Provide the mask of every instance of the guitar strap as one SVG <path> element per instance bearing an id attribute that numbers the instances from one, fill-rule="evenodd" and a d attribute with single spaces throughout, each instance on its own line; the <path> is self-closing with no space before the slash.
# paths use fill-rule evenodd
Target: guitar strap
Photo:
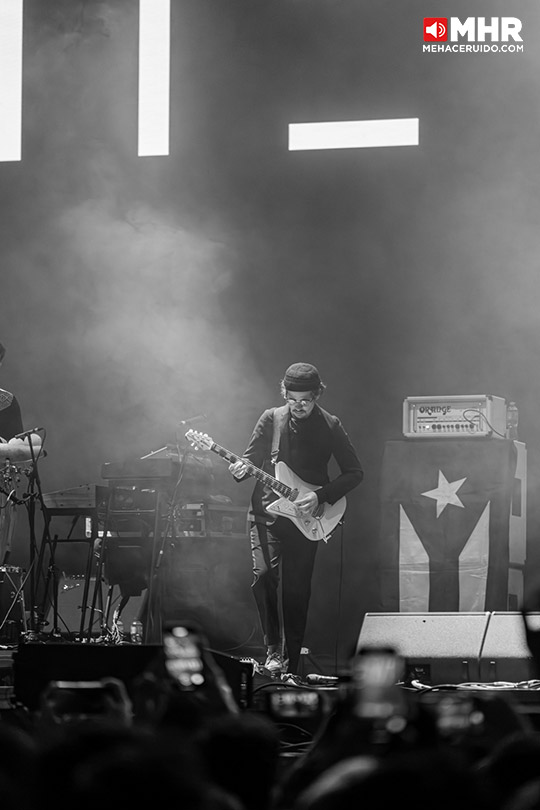
<path id="1" fill-rule="evenodd" d="M 288 413 L 288 406 L 286 405 L 274 409 L 273 416 L 273 430 L 271 454 L 270 458 L 272 465 L 275 465 L 279 451 L 282 428 Z"/>

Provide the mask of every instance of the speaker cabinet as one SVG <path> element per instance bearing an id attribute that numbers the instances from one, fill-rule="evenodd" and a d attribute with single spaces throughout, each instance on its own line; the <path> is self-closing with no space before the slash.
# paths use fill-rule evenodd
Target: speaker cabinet
<path id="1" fill-rule="evenodd" d="M 423 682 L 433 684 L 453 684 L 478 681 L 480 677 L 480 661 L 482 646 L 489 622 L 490 613 L 433 612 L 429 613 L 366 613 L 358 640 L 358 649 L 363 646 L 393 646 L 405 661 L 405 677 L 414 676 Z"/>
<path id="2" fill-rule="evenodd" d="M 224 536 L 220 537 L 180 537 L 168 549 L 166 559 L 161 571 L 161 603 L 163 620 L 169 622 L 196 621 L 202 628 L 211 648 L 225 653 L 256 655 L 262 644 L 262 636 L 255 604 L 251 591 L 252 572 L 249 540 L 247 536 L 241 538 Z"/>
<path id="3" fill-rule="evenodd" d="M 74 635 L 79 634 L 83 604 L 84 577 L 77 575 L 61 577 L 58 586 L 58 628 L 62 635 Z M 128 632 L 132 621 L 140 618 L 145 592 L 139 596 L 132 596 L 123 610 L 121 616 L 125 631 Z M 88 623 L 90 619 L 90 610 L 96 582 L 93 576 L 90 581 L 85 619 L 85 632 L 88 632 Z M 110 610 L 109 623 L 112 618 L 113 612 L 119 605 L 121 596 L 119 587 L 114 587 Z M 92 626 L 92 635 L 99 635 L 101 628 L 101 612 L 96 609 Z M 54 618 L 52 605 L 46 617 L 47 623 L 47 631 L 52 630 Z M 106 586 L 103 590 L 103 597 L 106 598 Z"/>
<path id="4" fill-rule="evenodd" d="M 513 683 L 529 680 L 538 677 L 533 664 L 533 659 L 527 644 L 523 619 L 520 612 L 492 612 L 482 652 L 480 671 L 481 680 L 485 682 L 506 681 Z M 529 614 L 529 626 L 536 632 L 540 632 L 540 613 Z"/>

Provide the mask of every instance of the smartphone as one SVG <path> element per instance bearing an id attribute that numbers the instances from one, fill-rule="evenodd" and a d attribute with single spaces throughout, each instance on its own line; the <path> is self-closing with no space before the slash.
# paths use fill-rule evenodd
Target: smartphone
<path id="1" fill-rule="evenodd" d="M 165 659 L 165 666 L 168 673 L 179 685 L 182 689 L 194 690 L 203 686 L 205 682 L 202 646 L 202 638 L 195 628 L 184 625 L 175 625 L 164 629 L 163 636 L 163 647 Z"/>
<path id="2" fill-rule="evenodd" d="M 359 717 L 372 718 L 383 718 L 392 716 L 402 705 L 402 696 L 397 685 L 403 674 L 403 661 L 394 648 L 388 647 L 362 647 L 352 661 L 352 682 L 355 698 L 355 712 Z"/>
<path id="3" fill-rule="evenodd" d="M 322 714 L 322 699 L 320 694 L 316 690 L 310 689 L 295 688 L 294 690 L 285 689 L 273 692 L 268 695 L 268 706 L 270 715 L 277 719 L 302 719 L 318 717 Z"/>
<path id="4" fill-rule="evenodd" d="M 95 717 L 109 712 L 110 704 L 107 698 L 107 691 L 104 685 L 99 681 L 52 681 L 47 690 L 47 703 L 54 717 L 58 719 Z"/>
<path id="5" fill-rule="evenodd" d="M 484 719 L 483 713 L 477 709 L 472 696 L 458 692 L 439 696 L 435 704 L 435 712 L 437 728 L 442 737 L 448 737 L 459 736 L 472 730 L 478 731 L 482 730 Z"/>

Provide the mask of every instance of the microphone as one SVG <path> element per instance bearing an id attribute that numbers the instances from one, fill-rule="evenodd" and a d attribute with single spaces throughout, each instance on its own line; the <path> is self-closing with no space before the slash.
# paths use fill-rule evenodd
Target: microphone
<path id="1" fill-rule="evenodd" d="M 36 427 L 34 428 L 15 435 L 11 438 L 18 439 L 23 439 L 28 437 L 33 434 L 43 430 L 45 429 L 42 427 Z"/>
<path id="2" fill-rule="evenodd" d="M 339 680 L 338 676 L 329 676 L 318 674 L 312 673 L 307 675 L 305 679 L 308 684 L 315 685 L 328 685 L 328 686 L 337 684 Z"/>
<path id="3" fill-rule="evenodd" d="M 180 425 L 185 426 L 208 420 L 207 414 L 201 413 L 179 422 Z"/>

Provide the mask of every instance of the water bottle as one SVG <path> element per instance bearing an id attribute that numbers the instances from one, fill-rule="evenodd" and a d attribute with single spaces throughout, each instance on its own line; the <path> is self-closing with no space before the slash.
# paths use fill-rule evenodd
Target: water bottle
<path id="1" fill-rule="evenodd" d="M 130 638 L 132 644 L 142 644 L 143 640 L 143 627 L 142 622 L 138 620 L 134 620 L 131 624 L 130 629 Z"/>
<path id="2" fill-rule="evenodd" d="M 512 401 L 507 405 L 506 438 L 513 440 L 518 440 L 518 434 L 519 414 L 516 402 Z"/>

